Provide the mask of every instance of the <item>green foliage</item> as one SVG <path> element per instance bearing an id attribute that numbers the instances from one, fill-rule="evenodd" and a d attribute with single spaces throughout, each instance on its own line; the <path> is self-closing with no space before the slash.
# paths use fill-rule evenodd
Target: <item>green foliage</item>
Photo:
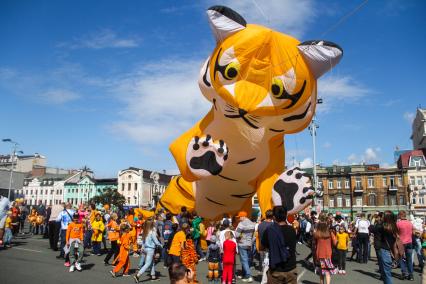
<path id="1" fill-rule="evenodd" d="M 115 206 L 119 208 L 120 209 L 122 209 L 126 201 L 125 197 L 119 193 L 117 189 L 108 188 L 104 190 L 104 192 L 100 195 L 96 196 L 90 199 L 90 203 L 100 204 L 104 205 L 107 204 L 111 206 Z"/>

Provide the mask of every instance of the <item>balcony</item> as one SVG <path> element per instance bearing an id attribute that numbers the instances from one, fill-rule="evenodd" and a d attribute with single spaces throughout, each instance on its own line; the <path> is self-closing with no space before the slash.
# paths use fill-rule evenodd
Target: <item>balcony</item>
<path id="1" fill-rule="evenodd" d="M 397 192 L 398 191 L 398 187 L 394 185 L 390 185 L 389 184 L 388 189 L 389 194 L 393 194 Z"/>
<path id="2" fill-rule="evenodd" d="M 362 195 L 363 193 L 363 186 L 359 185 L 360 186 L 355 186 L 354 189 L 354 195 Z"/>

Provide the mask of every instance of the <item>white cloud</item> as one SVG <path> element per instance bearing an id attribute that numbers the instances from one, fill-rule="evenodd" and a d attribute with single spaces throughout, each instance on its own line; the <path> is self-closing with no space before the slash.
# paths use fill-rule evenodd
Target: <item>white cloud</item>
<path id="1" fill-rule="evenodd" d="M 243 16 L 248 23 L 264 25 L 298 38 L 303 36 L 309 24 L 314 21 L 318 13 L 315 8 L 313 0 L 301 0 L 297 1 L 285 0 L 274 0 L 262 1 L 258 0 L 250 1 L 232 1 L 228 0 L 224 1 L 224 5 L 228 6 Z"/>
<path id="2" fill-rule="evenodd" d="M 323 145 L 323 149 L 324 148 L 328 149 L 332 147 L 332 144 L 331 143 L 327 141 L 327 143 L 326 141 Z"/>
<path id="3" fill-rule="evenodd" d="M 368 146 L 362 154 L 358 155 L 354 153 L 350 154 L 347 159 L 348 163 L 350 164 L 371 163 L 380 163 L 381 159 L 380 155 L 381 149 L 380 147 L 373 148 Z"/>
<path id="4" fill-rule="evenodd" d="M 73 49 L 77 49 L 84 48 L 93 49 L 116 48 L 133 48 L 139 46 L 140 39 L 137 37 L 120 37 L 113 31 L 109 29 L 102 29 L 100 31 L 86 35 L 80 38 L 77 38 L 72 41 L 58 44 L 58 47 L 67 47 Z"/>
<path id="5" fill-rule="evenodd" d="M 71 91 L 62 89 L 54 89 L 40 94 L 39 96 L 42 100 L 42 101 L 46 103 L 60 105 L 76 100 L 80 98 L 80 95 Z"/>
<path id="6" fill-rule="evenodd" d="M 368 163 L 369 162 L 377 162 L 378 158 L 378 153 L 377 149 L 369 148 L 367 148 L 364 153 L 363 158 L 364 161 Z"/>
<path id="7" fill-rule="evenodd" d="M 143 145 L 161 141 L 168 141 L 177 137 L 205 115 L 212 105 L 203 97 L 198 87 L 197 81 L 201 60 L 165 60 L 157 63 L 141 66 L 135 71 L 116 81 L 113 93 L 124 103 L 124 107 L 120 114 L 122 118 L 111 125 L 111 130 L 116 133 L 121 133 Z"/>
<path id="8" fill-rule="evenodd" d="M 411 124 L 412 124 L 415 118 L 415 113 L 413 112 L 406 112 L 403 114 L 403 118 L 408 122 Z"/>
<path id="9" fill-rule="evenodd" d="M 341 77 L 332 74 L 321 78 L 318 82 L 318 97 L 323 99 L 323 104 L 318 105 L 317 111 L 320 112 L 326 113 L 331 111 L 338 105 L 346 104 L 351 103 L 355 103 L 369 94 L 374 92 L 360 85 L 360 84 L 356 82 L 349 76 L 345 76 Z"/>
<path id="10" fill-rule="evenodd" d="M 302 161 L 300 163 L 300 168 L 312 168 L 313 166 L 313 161 L 312 159 L 308 157 L 309 158 L 306 158 Z"/>
<path id="11" fill-rule="evenodd" d="M 357 164 L 355 163 L 359 162 L 359 160 L 356 154 L 353 153 L 349 155 L 347 159 L 350 165 L 351 164 Z"/>

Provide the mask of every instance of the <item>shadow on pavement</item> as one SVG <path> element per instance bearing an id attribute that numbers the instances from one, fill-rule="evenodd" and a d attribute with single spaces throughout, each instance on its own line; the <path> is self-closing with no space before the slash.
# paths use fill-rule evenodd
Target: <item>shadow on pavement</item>
<path id="1" fill-rule="evenodd" d="M 304 280 L 300 283 L 307 284 L 318 284 L 318 282 L 313 282 L 308 280 Z"/>
<path id="2" fill-rule="evenodd" d="M 380 276 L 381 275 L 371 272 L 358 269 L 354 269 L 353 271 L 358 272 L 365 275 L 369 276 L 376 279 L 377 280 L 379 280 Z"/>
<path id="3" fill-rule="evenodd" d="M 92 269 L 95 265 L 94 263 L 90 263 L 88 264 L 83 264 L 82 267 L 83 270 L 91 270 L 91 267 Z"/>

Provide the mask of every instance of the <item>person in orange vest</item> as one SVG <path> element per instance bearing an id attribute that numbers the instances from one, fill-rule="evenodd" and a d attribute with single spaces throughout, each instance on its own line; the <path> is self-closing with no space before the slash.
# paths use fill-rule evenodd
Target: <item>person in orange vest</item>
<path id="1" fill-rule="evenodd" d="M 117 223 L 118 215 L 115 213 L 113 213 L 106 227 L 108 232 L 108 239 L 110 240 L 111 244 L 111 248 L 106 256 L 104 260 L 104 265 L 109 265 L 109 260 L 111 259 L 112 255 L 114 255 L 114 259 L 116 259 L 119 253 L 119 249 L 118 240 L 120 236 L 119 234 L 120 232 L 120 228 L 118 224 Z"/>
<path id="2" fill-rule="evenodd" d="M 121 245 L 119 254 L 117 258 L 114 262 L 118 262 L 118 263 L 112 271 L 110 271 L 112 277 L 116 277 L 118 272 L 122 269 L 124 269 L 123 274 L 123 276 L 130 276 L 128 273 L 130 265 L 129 252 L 131 245 L 130 238 L 131 240 L 130 230 L 132 229 L 127 225 L 123 228 L 124 232 L 121 237 L 120 239 L 120 243 Z"/>
<path id="3" fill-rule="evenodd" d="M 70 267 L 69 271 L 72 272 L 76 269 L 80 272 L 82 269 L 80 264 L 83 258 L 84 252 L 83 240 L 84 232 L 84 228 L 83 224 L 79 220 L 79 216 L 76 212 L 73 216 L 73 221 L 68 225 L 66 233 L 66 244 L 69 249 Z M 78 259 L 75 258 L 75 249 L 79 250 L 78 251 Z"/>
<path id="4" fill-rule="evenodd" d="M 139 256 L 138 251 L 137 238 L 136 231 L 136 227 L 134 209 L 132 208 L 128 211 L 127 220 L 131 227 L 130 235 L 130 239 L 131 245 L 133 251 L 133 255 L 134 257 L 138 257 Z"/>

